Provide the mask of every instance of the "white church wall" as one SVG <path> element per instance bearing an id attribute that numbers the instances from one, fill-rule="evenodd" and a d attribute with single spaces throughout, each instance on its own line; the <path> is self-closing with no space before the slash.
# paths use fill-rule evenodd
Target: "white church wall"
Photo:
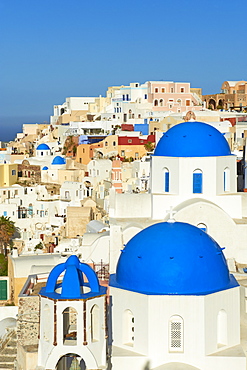
<path id="1" fill-rule="evenodd" d="M 169 181 L 170 179 L 169 193 L 174 194 L 178 194 L 179 190 L 179 158 L 171 157 L 165 157 L 153 156 L 151 163 L 151 190 L 152 194 L 165 194 L 164 179 L 164 169 L 167 169 L 169 172 Z"/>
<path id="2" fill-rule="evenodd" d="M 236 158 L 235 156 L 227 156 L 223 157 L 217 157 L 216 160 L 216 171 L 215 175 L 216 179 L 216 186 L 217 184 L 216 193 L 218 194 L 222 194 L 227 192 L 230 193 L 236 193 L 237 191 L 237 187 Z M 225 170 L 225 175 L 224 173 Z"/>
<path id="3" fill-rule="evenodd" d="M 150 333 L 150 324 L 148 321 L 149 314 L 148 301 L 148 296 L 125 290 L 112 287 L 111 286 L 110 291 L 113 298 L 112 305 L 112 321 L 113 341 L 113 345 L 120 348 L 139 353 L 143 355 L 148 355 L 148 340 Z M 125 311 L 130 311 L 133 315 L 134 320 L 128 323 L 128 318 Z M 125 330 L 129 330 L 130 337 L 128 343 L 128 334 Z"/>
<path id="4" fill-rule="evenodd" d="M 112 211 L 110 217 L 121 218 L 149 218 L 151 215 L 151 199 L 150 194 L 145 193 L 141 194 L 115 194 L 115 205 L 112 209 L 112 202 L 111 205 L 111 209 L 114 210 L 114 216 Z"/>
<path id="5" fill-rule="evenodd" d="M 207 196 L 211 196 L 216 194 L 216 180 L 215 176 L 216 170 L 216 161 L 215 157 L 194 157 L 190 158 L 179 158 L 179 195 L 189 197 Z M 193 172 L 201 169 L 202 175 L 202 193 L 193 193 Z"/>
<path id="6" fill-rule="evenodd" d="M 240 343 L 240 287 L 230 289 L 205 296 L 205 353 L 208 355 L 218 351 L 241 344 Z M 222 322 L 220 316 L 224 316 Z"/>
<path id="7" fill-rule="evenodd" d="M 204 354 L 204 346 L 205 322 L 203 318 L 204 314 L 204 296 L 188 296 L 160 295 L 156 296 L 149 295 L 149 302 L 149 358 L 151 359 L 153 367 L 161 365 L 168 362 L 178 362 L 190 364 L 199 367 L 199 360 Z M 170 321 L 174 316 L 181 318 L 182 327 L 181 328 L 181 347 L 171 346 L 171 334 L 169 329 Z"/>

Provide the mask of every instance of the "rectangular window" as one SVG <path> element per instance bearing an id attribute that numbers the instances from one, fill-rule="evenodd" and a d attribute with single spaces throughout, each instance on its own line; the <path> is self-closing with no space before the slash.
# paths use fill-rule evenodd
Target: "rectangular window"
<path id="1" fill-rule="evenodd" d="M 193 173 L 193 193 L 202 193 L 202 173 Z"/>
<path id="2" fill-rule="evenodd" d="M 5 280 L 0 280 L 0 300 L 6 300 L 8 299 L 7 294 L 7 281 Z"/>
<path id="3" fill-rule="evenodd" d="M 12 170 L 12 176 L 15 176 L 16 174 L 16 170 Z"/>
<path id="4" fill-rule="evenodd" d="M 4 211 L 3 214 L 4 217 L 7 217 L 7 211 Z"/>
<path id="5" fill-rule="evenodd" d="M 161 91 L 163 93 L 165 93 L 165 88 L 162 88 Z"/>
<path id="6" fill-rule="evenodd" d="M 155 88 L 155 93 L 158 93 L 159 92 L 158 88 Z"/>
<path id="7" fill-rule="evenodd" d="M 169 192 L 169 172 L 167 172 L 169 171 L 165 172 L 165 192 Z"/>
<path id="8" fill-rule="evenodd" d="M 173 316 L 170 321 L 169 330 L 169 340 L 169 352 L 183 352 L 183 322 L 182 318 L 177 316 Z"/>
<path id="9" fill-rule="evenodd" d="M 186 106 L 190 106 L 190 100 L 186 100 Z"/>
<path id="10" fill-rule="evenodd" d="M 144 99 L 147 99 L 147 94 L 145 94 L 144 97 Z"/>
<path id="11" fill-rule="evenodd" d="M 123 150 L 121 150 L 121 155 L 122 157 L 125 156 L 125 151 Z"/>
<path id="12" fill-rule="evenodd" d="M 181 93 L 184 93 L 184 89 L 185 88 L 181 87 Z"/>

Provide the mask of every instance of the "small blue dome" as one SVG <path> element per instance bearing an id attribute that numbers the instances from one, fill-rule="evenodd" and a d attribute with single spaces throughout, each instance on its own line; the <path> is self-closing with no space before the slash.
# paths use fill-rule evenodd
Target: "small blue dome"
<path id="1" fill-rule="evenodd" d="M 230 275 L 224 255 L 220 247 L 208 234 L 196 227 L 186 223 L 177 222 L 171 223 L 167 222 L 163 222 L 151 226 L 143 230 L 136 235 L 128 242 L 119 259 L 117 267 L 116 274 L 111 276 L 110 285 L 119 288 L 146 294 L 171 295 L 203 295 L 231 288 L 238 285 L 234 277 Z"/>
<path id="2" fill-rule="evenodd" d="M 154 153 L 155 156 L 189 157 L 223 156 L 231 155 L 229 144 L 223 135 L 214 127 L 205 123 L 201 122 L 190 121 L 176 125 L 164 133 L 162 137 L 158 143 Z"/>
<path id="3" fill-rule="evenodd" d="M 50 148 L 47 144 L 43 143 L 39 145 L 38 146 L 36 149 L 37 150 L 50 150 Z"/>
<path id="4" fill-rule="evenodd" d="M 48 168 L 49 167 L 45 166 L 41 169 L 44 170 L 48 170 Z"/>
<path id="5" fill-rule="evenodd" d="M 40 290 L 40 294 L 54 299 L 83 299 L 93 297 L 99 295 L 105 294 L 106 288 L 99 285 L 99 281 L 95 272 L 88 264 L 81 263 L 76 255 L 73 255 L 68 258 L 66 262 L 58 265 L 53 268 L 49 275 L 46 286 Z M 62 283 L 57 283 L 58 277 L 65 271 Z M 84 283 L 83 274 L 87 276 L 88 283 Z"/>
<path id="6" fill-rule="evenodd" d="M 53 165 L 61 165 L 66 164 L 66 160 L 62 157 L 61 156 L 57 156 L 53 159 L 52 164 Z"/>

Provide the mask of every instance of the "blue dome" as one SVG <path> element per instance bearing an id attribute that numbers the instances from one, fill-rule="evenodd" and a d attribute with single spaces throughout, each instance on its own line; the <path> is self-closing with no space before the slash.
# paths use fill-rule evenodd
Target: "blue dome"
<path id="1" fill-rule="evenodd" d="M 39 145 L 38 146 L 36 149 L 37 150 L 50 150 L 50 148 L 47 144 L 43 143 Z"/>
<path id="2" fill-rule="evenodd" d="M 154 153 L 155 156 L 189 157 L 223 156 L 231 155 L 230 148 L 226 139 L 217 129 L 212 126 L 202 122 L 191 121 L 175 125 L 165 133 L 163 135 L 158 143 Z"/>
<path id="3" fill-rule="evenodd" d="M 119 259 L 116 274 L 111 276 L 111 280 L 110 285 L 119 288 L 146 294 L 173 295 L 203 295 L 227 289 L 238 285 L 234 277 L 229 273 L 226 261 L 222 251 L 218 244 L 206 233 L 198 228 L 186 223 L 177 222 L 171 223 L 167 222 L 163 222 L 151 226 L 143 230 L 136 235 L 128 242 Z"/>
<path id="4" fill-rule="evenodd" d="M 44 170 L 48 170 L 48 168 L 49 167 L 45 166 L 41 169 Z"/>
<path id="5" fill-rule="evenodd" d="M 88 265 L 80 262 L 77 256 L 73 255 L 68 258 L 66 262 L 58 265 L 53 268 L 49 275 L 46 286 L 40 290 L 40 295 L 56 299 L 83 299 L 93 297 L 99 295 L 105 294 L 106 288 L 99 285 L 99 282 L 96 274 L 94 270 Z M 58 277 L 65 271 L 62 283 L 57 283 Z M 83 274 L 87 276 L 88 283 L 84 283 Z"/>
<path id="6" fill-rule="evenodd" d="M 61 156 L 57 156 L 53 159 L 52 164 L 53 165 L 61 165 L 66 164 L 66 160 L 62 157 Z"/>

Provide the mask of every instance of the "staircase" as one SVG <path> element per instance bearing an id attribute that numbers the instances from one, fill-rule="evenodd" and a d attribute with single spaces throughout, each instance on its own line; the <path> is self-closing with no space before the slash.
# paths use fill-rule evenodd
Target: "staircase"
<path id="1" fill-rule="evenodd" d="M 10 328 L 6 330 L 8 331 L 4 337 L 1 341 L 0 346 L 0 370 L 12 370 L 16 369 L 17 346 L 17 340 L 16 329 L 14 328 Z"/>

